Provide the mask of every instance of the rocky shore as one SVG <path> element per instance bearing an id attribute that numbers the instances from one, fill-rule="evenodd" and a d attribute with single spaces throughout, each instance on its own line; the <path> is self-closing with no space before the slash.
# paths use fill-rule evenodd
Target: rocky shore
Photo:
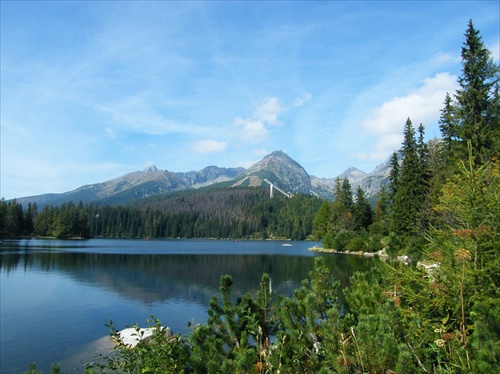
<path id="1" fill-rule="evenodd" d="M 391 257 L 386 253 L 385 249 L 375 252 L 351 251 L 338 251 L 334 249 L 327 249 L 320 247 L 315 246 L 308 249 L 311 251 L 325 253 L 330 253 L 362 256 L 369 257 L 373 257 L 377 256 L 382 259 L 387 260 Z M 440 267 L 440 263 L 430 263 L 419 261 L 416 266 L 424 268 L 425 271 L 429 272 Z M 403 256 L 398 256 L 394 259 L 408 265 L 412 261 L 409 257 L 405 255 L 401 255 Z"/>

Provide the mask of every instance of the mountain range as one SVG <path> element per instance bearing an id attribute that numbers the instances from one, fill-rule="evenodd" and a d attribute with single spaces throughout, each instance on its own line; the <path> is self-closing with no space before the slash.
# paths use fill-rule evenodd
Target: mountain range
<path id="1" fill-rule="evenodd" d="M 390 170 L 389 160 L 376 167 L 372 173 L 366 173 L 355 168 L 350 168 L 335 178 L 319 178 L 309 175 L 305 169 L 283 151 L 274 151 L 246 170 L 242 168 L 223 168 L 215 166 L 208 166 L 198 171 L 180 172 L 174 172 L 157 169 L 154 165 L 141 171 L 132 172 L 105 182 L 82 186 L 72 191 L 57 194 L 56 193 L 17 198 L 17 203 L 26 204 L 36 202 L 39 208 L 49 204 L 59 205 L 65 202 L 76 202 L 116 205 L 128 203 L 152 196 L 157 196 L 180 191 L 194 190 L 209 186 L 218 186 L 228 188 L 242 186 L 268 186 L 272 184 L 284 193 L 299 194 L 312 194 L 329 200 L 333 199 L 333 186 L 336 178 L 348 179 L 354 191 L 359 185 L 365 191 L 368 197 L 375 195 L 383 184 L 387 183 Z"/>

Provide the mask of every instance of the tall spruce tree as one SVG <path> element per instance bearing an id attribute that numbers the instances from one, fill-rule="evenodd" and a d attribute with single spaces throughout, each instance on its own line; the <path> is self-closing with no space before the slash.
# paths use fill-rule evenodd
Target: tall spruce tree
<path id="1" fill-rule="evenodd" d="M 441 133 L 442 141 L 444 145 L 443 149 L 448 155 L 452 155 L 452 150 L 457 140 L 456 110 L 453 103 L 451 95 L 447 92 L 444 103 L 444 107 L 441 109 L 441 113 L 439 121 L 439 125 Z"/>
<path id="2" fill-rule="evenodd" d="M 353 203 L 353 199 L 350 182 L 346 179 L 341 180 L 337 178 L 335 182 L 334 191 L 335 197 L 332 204 L 331 219 L 331 226 L 335 235 L 342 230 L 351 230 L 354 228 Z"/>
<path id="3" fill-rule="evenodd" d="M 417 231 L 423 232 L 428 228 L 430 215 L 432 210 L 430 196 L 430 181 L 432 176 L 430 168 L 430 155 L 429 148 L 424 139 L 425 130 L 423 125 L 421 123 L 418 128 L 417 150 L 418 156 L 418 173 L 420 181 L 418 185 L 419 190 L 418 195 L 420 197 L 421 207 L 418 217 L 417 222 L 419 226 Z"/>
<path id="4" fill-rule="evenodd" d="M 423 229 L 420 224 L 424 207 L 428 192 L 428 165 L 428 160 L 423 142 L 423 126 L 419 126 L 419 139 L 417 143 L 415 130 L 409 117 L 405 123 L 404 132 L 404 138 L 401 150 L 402 158 L 402 162 L 397 183 L 397 189 L 394 197 L 392 215 L 392 222 L 391 229 L 397 234 L 407 238 L 422 233 Z"/>
<path id="5" fill-rule="evenodd" d="M 373 220 L 373 212 L 363 189 L 359 185 L 356 191 L 356 196 L 353 208 L 354 222 L 354 226 L 355 230 L 367 229 Z"/>
<path id="6" fill-rule="evenodd" d="M 485 47 L 479 32 L 470 20 L 465 34 L 466 40 L 462 48 L 462 73 L 458 80 L 460 87 L 456 92 L 455 96 L 457 104 L 457 134 L 460 140 L 459 155 L 460 159 L 466 160 L 468 156 L 467 141 L 471 142 L 473 154 L 477 165 L 489 160 L 497 153 L 500 147 L 494 140 L 498 140 L 498 119 L 494 114 L 498 107 L 498 96 L 495 92 L 496 85 L 499 80 L 499 69 L 493 62 L 490 51 Z"/>
<path id="7" fill-rule="evenodd" d="M 392 202 L 393 202 L 398 188 L 400 167 L 399 162 L 398 152 L 393 152 L 389 160 L 391 169 L 390 170 L 389 178 L 390 186 L 389 197 Z"/>

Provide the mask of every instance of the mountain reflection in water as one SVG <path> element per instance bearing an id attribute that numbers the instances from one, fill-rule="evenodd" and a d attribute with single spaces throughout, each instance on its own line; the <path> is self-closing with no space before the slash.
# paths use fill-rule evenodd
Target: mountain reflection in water
<path id="1" fill-rule="evenodd" d="M 263 272 L 271 275 L 273 284 L 273 292 L 289 296 L 300 284 L 301 280 L 306 279 L 313 267 L 314 257 L 306 257 L 275 255 L 162 255 L 143 255 L 51 252 L 43 253 L 24 253 L 11 253 L 0 256 L 0 268 L 6 272 L 14 271 L 19 267 L 25 269 L 30 268 L 50 272 L 55 271 L 65 273 L 76 281 L 99 286 L 130 299 L 146 304 L 174 298 L 180 298 L 206 305 L 212 295 L 217 294 L 221 275 L 230 274 L 233 278 L 233 292 L 237 297 L 249 292 L 257 292 Z M 336 256 L 324 256 L 326 265 L 340 282 L 344 286 L 348 284 L 348 280 L 354 271 L 368 270 L 372 261 L 360 261 L 356 256 Z"/>
<path id="2" fill-rule="evenodd" d="M 27 371 L 30 361 L 36 361 L 38 369 L 48 373 L 52 362 L 61 362 L 65 373 L 81 373 L 86 356 L 89 362 L 109 330 L 104 326 L 111 318 L 119 329 L 135 323 L 143 325 L 149 316 L 154 315 L 178 333 L 188 333 L 188 322 L 204 322 L 206 313 L 211 296 L 219 294 L 220 276 L 227 274 L 233 275 L 233 295 L 237 297 L 257 290 L 263 273 L 270 274 L 274 293 L 290 296 L 313 268 L 314 257 L 323 256 L 327 266 L 341 283 L 341 288 L 346 286 L 353 272 L 367 270 L 372 266 L 373 260 L 357 256 L 318 254 L 307 249 L 317 243 L 305 242 L 284 242 L 293 246 L 282 247 L 283 242 L 275 241 L 173 240 L 125 240 L 95 239 L 84 241 L 32 240 L 2 240 L 0 255 L 1 318 L 0 373 Z"/>

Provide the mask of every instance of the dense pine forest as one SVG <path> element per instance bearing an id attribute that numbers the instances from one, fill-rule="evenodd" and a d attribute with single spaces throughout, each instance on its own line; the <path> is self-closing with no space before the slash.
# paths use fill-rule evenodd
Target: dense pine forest
<path id="1" fill-rule="evenodd" d="M 30 205 L 25 209 L 14 201 L 10 202 L 0 201 L 0 210 L 0 233 L 4 236 L 33 235 L 62 238 L 81 238 L 98 237 L 121 238 L 248 238 L 260 239 L 281 238 L 304 240 L 312 234 L 312 222 L 322 201 L 313 196 L 297 195 L 292 200 L 279 195 L 270 200 L 268 190 L 263 188 L 226 188 L 183 193 L 155 199 L 131 206 L 101 206 L 67 203 L 60 206 L 46 206 L 40 213 L 35 206 Z"/>
<path id="2" fill-rule="evenodd" d="M 425 125 L 415 126 L 409 117 L 402 125 L 404 138 L 401 149 L 393 154 L 389 187 L 381 189 L 374 209 L 367 203 L 362 190 L 352 192 L 348 181 L 337 180 L 333 203 L 304 196 L 290 199 L 263 199 L 264 191 L 244 189 L 230 192 L 216 191 L 200 200 L 194 194 L 141 207 L 118 207 L 66 206 L 71 222 L 87 222 L 88 235 L 165 236 L 262 237 L 279 236 L 303 239 L 310 234 L 323 241 L 324 247 L 338 249 L 385 248 L 390 260 L 377 262 L 370 272 L 353 274 L 350 288 L 342 289 L 318 256 L 314 271 L 291 298 L 273 296 L 269 276 L 263 275 L 259 293 L 234 300 L 231 293 L 232 277 L 227 275 L 221 277 L 220 294 L 211 299 L 207 324 L 195 325 L 188 337 L 165 335 L 160 321 L 153 318 L 150 322 L 156 329 L 151 342 L 142 342 L 133 350 L 119 343 L 112 355 L 101 357 L 101 362 L 89 364 L 88 373 L 111 372 L 158 373 L 162 372 L 233 373 L 500 373 L 500 208 L 500 120 L 499 67 L 495 64 L 478 31 L 470 20 L 461 51 L 462 72 L 458 79 L 459 88 L 445 97 L 440 119 L 441 139 L 424 143 Z M 33 207 L 24 211 L 14 203 L 2 203 L 11 223 L 26 222 L 19 233 L 29 233 Z M 40 217 L 63 216 L 61 208 L 52 207 L 39 213 L 34 220 L 34 233 L 58 235 L 62 233 L 42 222 Z M 402 253 L 414 260 L 408 265 L 393 260 Z M 176 229 L 176 213 L 190 221 Z M 110 322 L 113 337 L 120 343 L 118 332 Z M 63 232 L 62 236 L 80 234 L 72 230 Z M 217 213 L 211 209 L 215 206 L 225 206 Z"/>

